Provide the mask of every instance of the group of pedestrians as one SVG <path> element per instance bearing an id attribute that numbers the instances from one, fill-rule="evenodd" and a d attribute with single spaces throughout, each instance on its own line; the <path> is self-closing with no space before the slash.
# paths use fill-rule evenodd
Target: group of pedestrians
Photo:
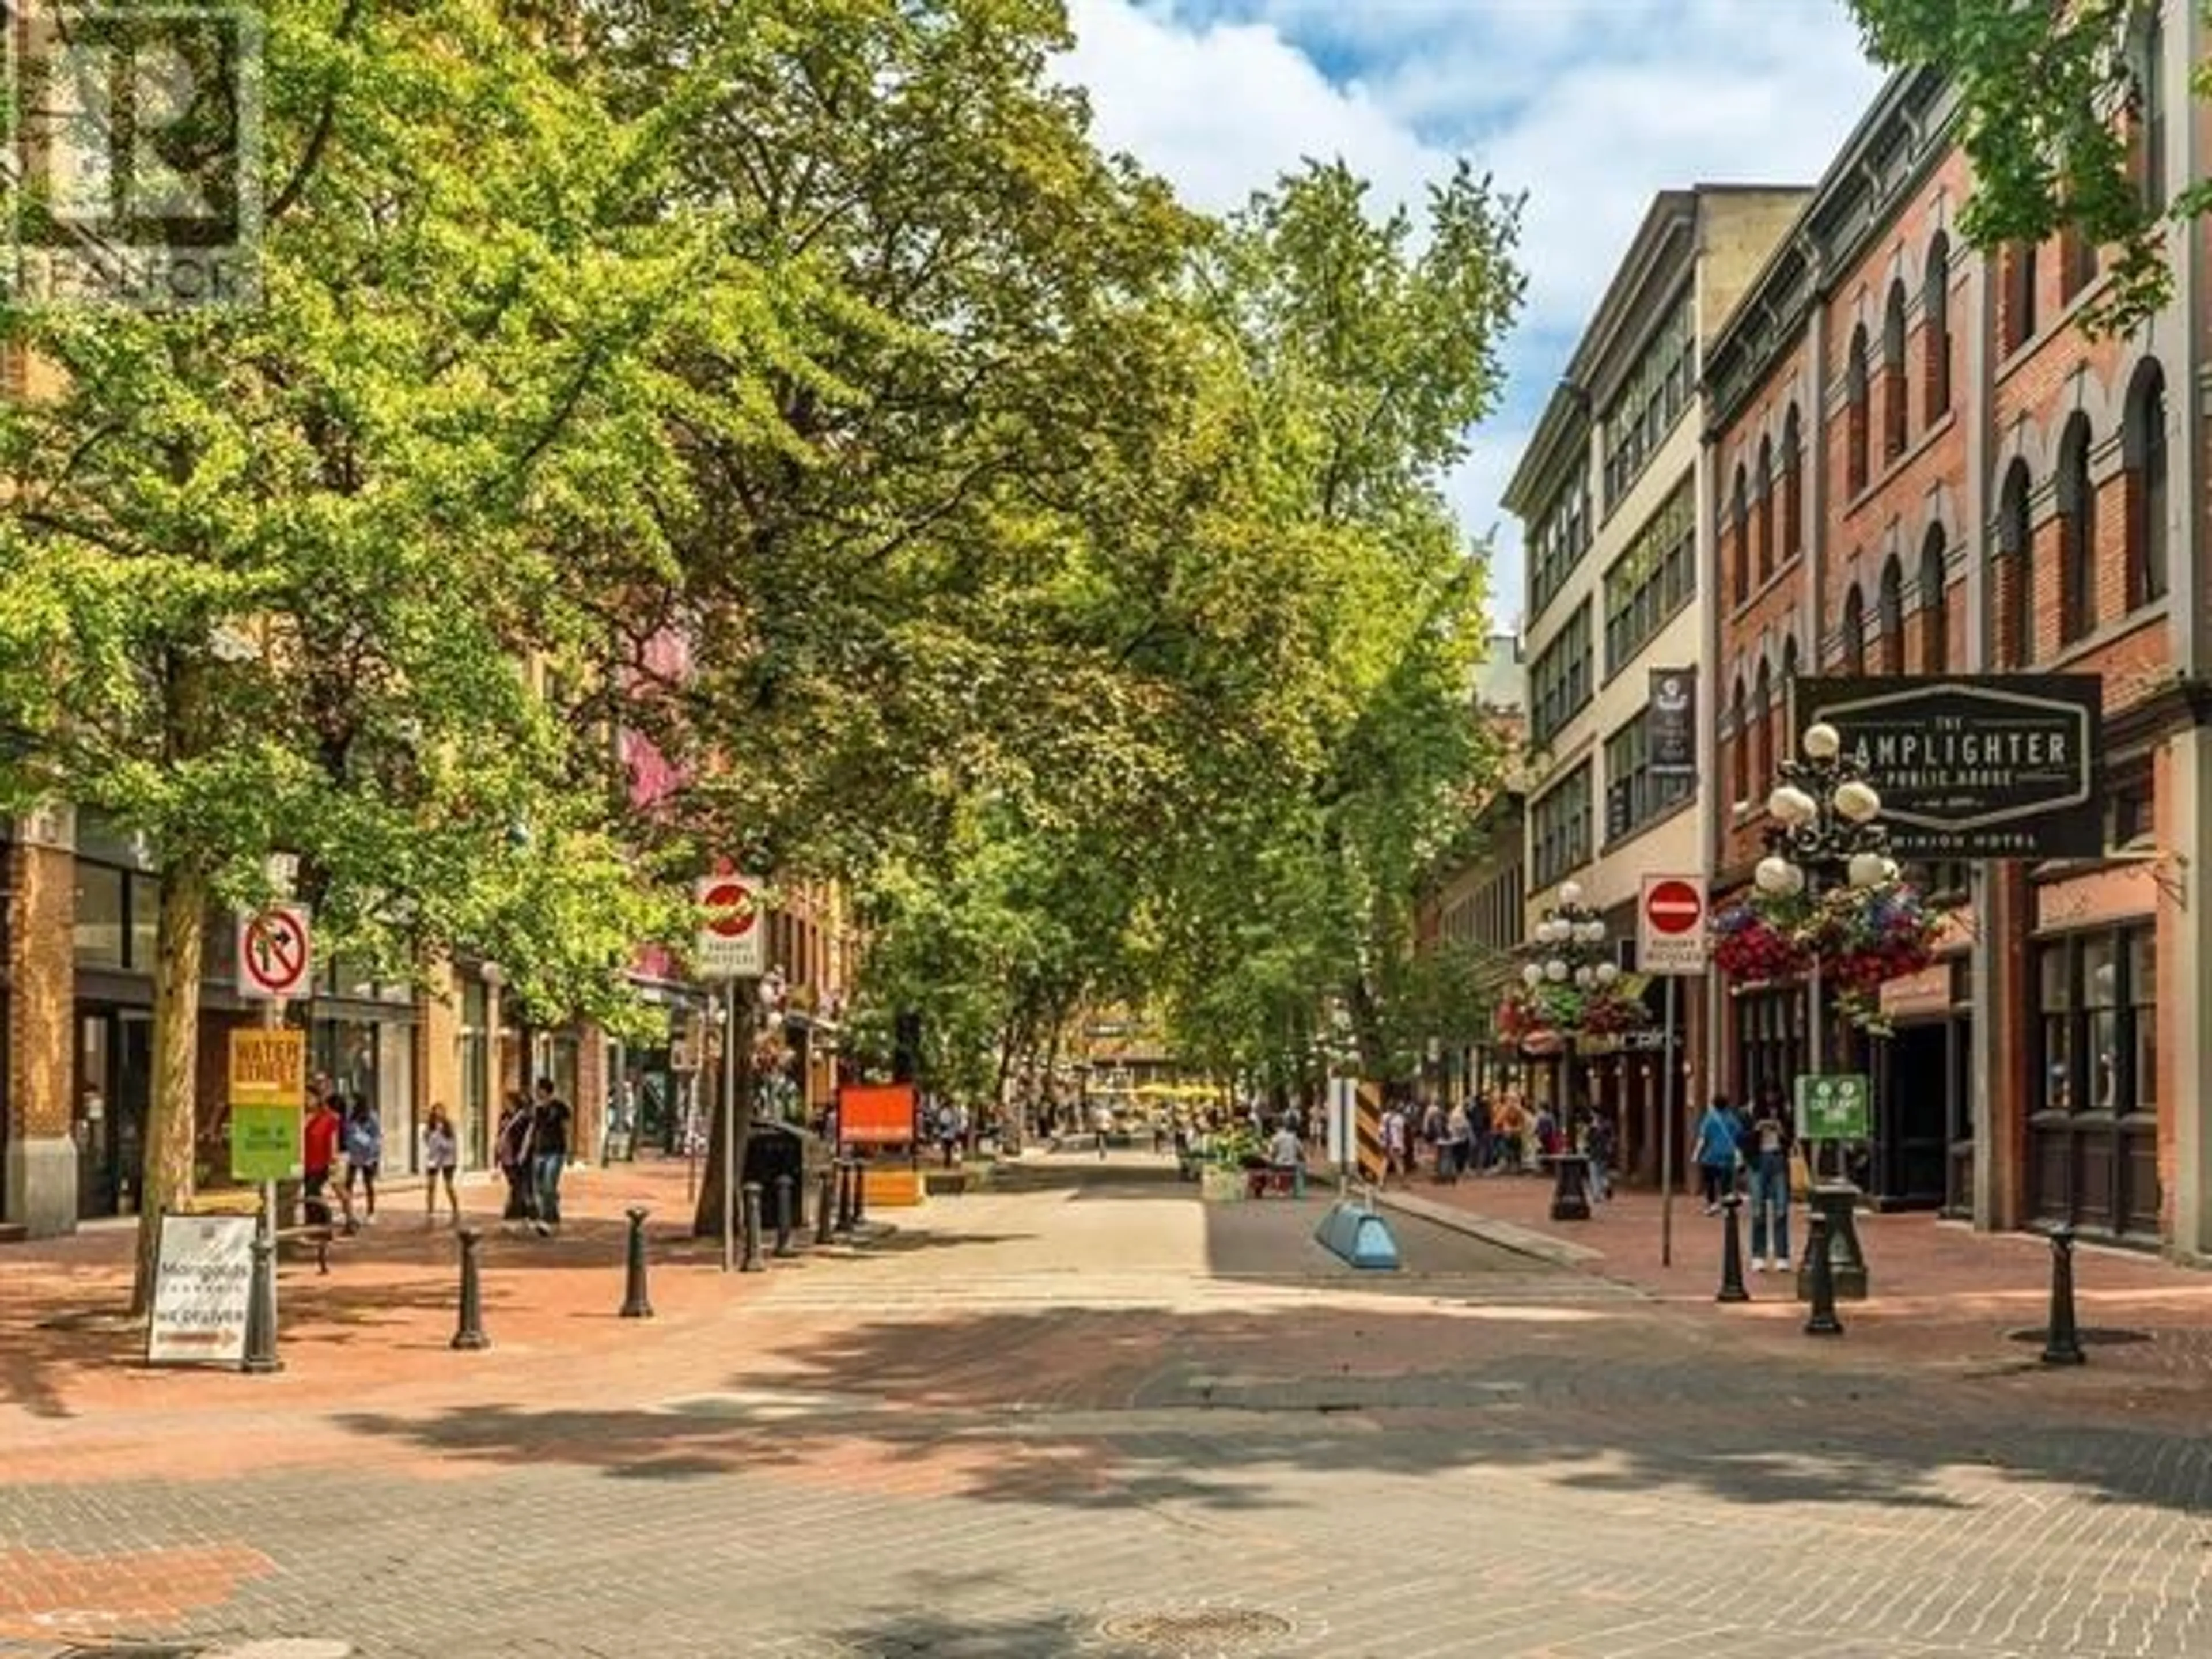
<path id="1" fill-rule="evenodd" d="M 572 1113 L 550 1079 L 538 1079 L 534 1101 L 518 1090 L 508 1094 L 495 1141 L 495 1159 L 507 1185 L 507 1200 L 502 1217 L 502 1227 L 512 1232 L 526 1227 L 541 1237 L 552 1236 L 561 1227 L 560 1183 L 568 1159 Z"/>
<path id="2" fill-rule="evenodd" d="M 1700 1121 L 1691 1155 L 1699 1171 L 1705 1214 L 1718 1214 L 1723 1197 L 1736 1191 L 1740 1174 L 1747 1176 L 1752 1214 L 1751 1252 L 1754 1271 L 1781 1270 L 1791 1259 L 1788 1224 L 1796 1147 L 1794 1125 L 1780 1090 L 1770 1087 L 1761 1092 L 1755 1109 L 1731 1103 L 1725 1095 L 1715 1095 Z"/>
<path id="3" fill-rule="evenodd" d="M 344 1215 L 343 1228 L 349 1234 L 375 1222 L 376 1184 L 383 1158 L 383 1130 L 376 1109 L 366 1097 L 355 1097 L 349 1102 L 324 1078 L 317 1078 L 311 1091 L 313 1107 L 303 1126 L 302 1164 L 307 1218 L 317 1224 L 328 1225 L 334 1222 L 331 1200 L 336 1197 Z M 356 1191 L 362 1194 L 363 1206 L 357 1213 L 355 1200 Z M 343 1185 L 332 1185 L 342 1167 Z"/>
<path id="4" fill-rule="evenodd" d="M 1587 1157 L 1591 1200 L 1600 1202 L 1610 1196 L 1610 1174 L 1617 1144 L 1610 1118 L 1600 1110 L 1577 1113 L 1571 1127 L 1564 1127 L 1548 1103 L 1531 1109 L 1516 1093 L 1507 1091 L 1494 1102 L 1479 1093 L 1448 1108 L 1435 1101 L 1420 1109 L 1418 1122 L 1406 1103 L 1396 1100 L 1386 1106 L 1381 1126 L 1387 1176 L 1410 1179 L 1425 1157 L 1435 1180 L 1449 1184 L 1466 1176 L 1541 1172 L 1546 1160 L 1571 1150 Z"/>

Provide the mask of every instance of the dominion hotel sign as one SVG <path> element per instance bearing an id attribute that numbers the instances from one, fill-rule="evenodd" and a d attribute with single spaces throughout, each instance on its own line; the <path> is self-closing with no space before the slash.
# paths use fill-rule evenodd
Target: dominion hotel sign
<path id="1" fill-rule="evenodd" d="M 1897 856 L 1911 859 L 2095 857 L 2103 852 L 2104 823 L 2098 788 L 2102 683 L 2097 676 L 2021 674 L 1806 679 L 1798 683 L 1791 702 L 1796 731 L 1823 720 L 1838 730 L 1845 754 L 1863 764 L 1883 802 L 1881 817 Z"/>

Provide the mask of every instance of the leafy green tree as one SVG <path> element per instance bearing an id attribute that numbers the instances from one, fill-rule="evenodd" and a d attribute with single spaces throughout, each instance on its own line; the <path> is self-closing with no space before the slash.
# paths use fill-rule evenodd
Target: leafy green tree
<path id="1" fill-rule="evenodd" d="M 1935 66 L 1951 77 L 1962 106 L 1962 144 L 1974 167 L 1974 190 L 1960 217 L 1960 228 L 1975 246 L 1989 252 L 2011 242 L 2040 242 L 2070 225 L 2093 245 L 2112 250 L 2110 288 L 2090 318 L 2100 328 L 2124 330 L 2140 324 L 2166 305 L 2172 291 L 2166 227 L 2195 219 L 2212 205 L 2212 184 L 2197 179 L 2165 204 L 2147 199 L 2136 154 L 2143 95 L 2141 26 L 2151 9 L 2141 0 L 2069 0 L 2064 4 L 2022 4 L 2014 0 L 1849 0 L 1872 52 L 1886 64 Z M 2190 83 L 2198 96 L 2212 92 L 2212 69 L 2198 64 Z"/>

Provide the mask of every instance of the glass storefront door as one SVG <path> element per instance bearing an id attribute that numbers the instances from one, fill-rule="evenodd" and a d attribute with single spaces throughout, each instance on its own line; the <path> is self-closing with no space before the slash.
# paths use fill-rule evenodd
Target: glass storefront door
<path id="1" fill-rule="evenodd" d="M 149 1109 L 152 1063 L 151 1012 L 142 1009 L 92 1008 L 80 1010 L 76 1095 L 72 1127 L 77 1147 L 80 1216 L 106 1217 L 134 1212 L 141 1182 L 144 1131 Z"/>

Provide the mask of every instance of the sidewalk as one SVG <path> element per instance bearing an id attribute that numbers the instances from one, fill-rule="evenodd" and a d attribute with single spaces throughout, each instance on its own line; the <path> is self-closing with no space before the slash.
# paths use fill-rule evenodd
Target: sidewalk
<path id="1" fill-rule="evenodd" d="M 311 1259 L 279 1266 L 281 1377 L 246 1378 L 229 1370 L 143 1366 L 142 1331 L 125 1323 L 136 1226 L 102 1224 L 69 1237 L 0 1247 L 0 1444 L 21 1413 L 51 1423 L 116 1412 L 253 1412 L 278 1394 L 286 1407 L 315 1407 L 424 1391 L 424 1398 L 480 1386 L 487 1372 L 581 1365 L 604 1377 L 603 1360 L 666 1365 L 670 1333 L 755 1293 L 775 1274 L 805 1270 L 805 1258 L 775 1262 L 770 1274 L 721 1274 L 720 1240 L 692 1238 L 683 1160 L 574 1168 L 563 1181 L 564 1229 L 554 1238 L 501 1229 L 503 1188 L 494 1181 L 462 1183 L 464 1224 L 477 1228 L 488 1352 L 455 1355 L 448 1347 L 457 1323 L 459 1251 L 449 1216 L 426 1226 L 419 1184 L 380 1203 L 376 1224 L 333 1242 L 329 1275 L 319 1275 Z M 646 1206 L 655 1341 L 640 1342 L 640 1322 L 622 1320 L 629 1206 Z M 29 1478 L 19 1448 L 10 1450 L 10 1473 Z M 840 1244 L 816 1259 L 852 1255 Z"/>
<path id="2" fill-rule="evenodd" d="M 1678 1194 L 1673 1206 L 1672 1266 L 1662 1266 L 1662 1200 L 1654 1192 L 1620 1192 L 1584 1222 L 1551 1221 L 1549 1176 L 1472 1176 L 1441 1186 L 1423 1176 L 1384 1195 L 1383 1203 L 1471 1229 L 1494 1243 L 1635 1287 L 1658 1300 L 1703 1313 L 1735 1333 L 1802 1346 L 1805 1305 L 1794 1299 L 1794 1273 L 1759 1273 L 1751 1267 L 1747 1216 L 1744 1218 L 1745 1281 L 1752 1303 L 1718 1305 L 1723 1220 L 1705 1215 L 1694 1196 Z M 2025 1234 L 1985 1234 L 1927 1213 L 1860 1213 L 1856 1224 L 1869 1268 L 1870 1297 L 1838 1304 L 1849 1348 L 1948 1369 L 2036 1363 L 2041 1344 L 2014 1340 L 2011 1333 L 2043 1327 L 2047 1318 L 2051 1252 L 2044 1238 Z M 2081 1243 L 2075 1259 L 2077 1320 L 2091 1334 L 2087 1371 L 2172 1379 L 2212 1389 L 2212 1275 L 2130 1250 Z M 1792 1245 L 1802 1252 L 1807 1206 L 1791 1206 Z M 2097 1341 L 2097 1330 L 2128 1334 L 2118 1341 Z"/>

